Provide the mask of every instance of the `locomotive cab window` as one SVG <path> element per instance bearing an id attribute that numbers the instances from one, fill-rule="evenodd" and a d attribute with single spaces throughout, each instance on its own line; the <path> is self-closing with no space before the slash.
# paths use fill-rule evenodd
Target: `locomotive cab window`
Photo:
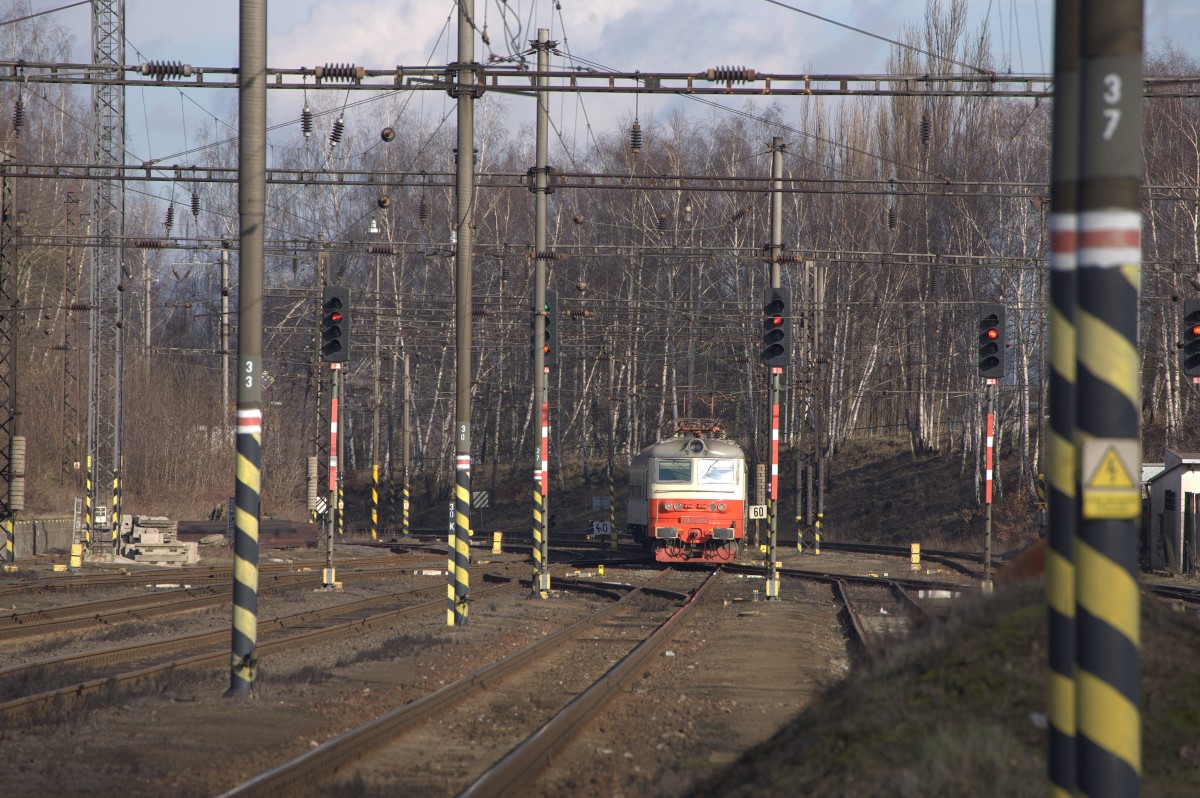
<path id="1" fill-rule="evenodd" d="M 692 479 L 691 472 L 691 460 L 659 460 L 657 466 L 657 482 L 691 483 Z"/>
<path id="2" fill-rule="evenodd" d="M 698 459 L 699 480 L 700 484 L 709 485 L 715 484 L 730 485 L 736 484 L 736 473 L 735 466 L 737 461 L 730 459 Z"/>

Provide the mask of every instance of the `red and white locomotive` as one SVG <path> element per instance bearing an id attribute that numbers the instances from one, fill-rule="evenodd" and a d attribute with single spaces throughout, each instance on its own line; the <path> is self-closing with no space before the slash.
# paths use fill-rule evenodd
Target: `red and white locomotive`
<path id="1" fill-rule="evenodd" d="M 649 446 L 634 457 L 629 469 L 627 528 L 635 539 L 653 552 L 657 560 L 667 562 L 697 559 L 733 560 L 745 535 L 747 478 L 745 455 L 739 446 L 720 437 L 721 430 L 715 419 L 680 419 L 673 422 L 674 436 Z"/>

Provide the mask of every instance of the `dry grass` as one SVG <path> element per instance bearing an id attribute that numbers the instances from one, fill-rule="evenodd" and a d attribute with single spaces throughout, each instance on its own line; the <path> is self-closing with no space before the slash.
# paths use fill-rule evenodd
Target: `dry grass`
<path id="1" fill-rule="evenodd" d="M 1040 584 L 1028 584 L 1013 591 L 964 603 L 946 624 L 940 624 L 902 646 L 885 663 L 858 671 L 800 716 L 790 726 L 702 787 L 699 796 L 884 796 L 906 798 L 933 796 L 1038 796 L 1046 794 L 1046 732 L 1033 721 L 1035 713 L 1045 713 L 1046 677 L 1046 613 Z M 1196 614 L 1175 611 L 1153 598 L 1142 599 L 1143 795 L 1170 798 L 1194 795 L 1200 754 L 1200 626 Z"/>

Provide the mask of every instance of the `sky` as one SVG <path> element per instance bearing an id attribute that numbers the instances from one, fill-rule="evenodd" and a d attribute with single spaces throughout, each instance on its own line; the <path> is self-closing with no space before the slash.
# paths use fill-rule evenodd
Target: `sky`
<path id="1" fill-rule="evenodd" d="M 560 49 L 617 71 L 690 72 L 716 66 L 746 66 L 762 72 L 876 74 L 884 72 L 892 41 L 903 37 L 906 30 L 924 27 L 925 0 L 644 0 L 474 0 L 478 27 L 486 31 L 491 45 L 476 42 L 476 61 L 526 48 L 541 27 L 549 28 Z M 272 67 L 311 67 L 327 63 L 352 63 L 373 68 L 448 63 L 456 58 L 457 16 L 455 0 L 270 0 L 268 6 L 268 64 Z M 230 67 L 238 61 L 238 0 L 126 0 L 127 62 L 175 61 L 196 66 Z M 126 96 L 129 161 L 164 160 L 189 148 L 188 131 L 214 114 L 231 119 L 236 103 L 235 91 L 131 88 Z M 1052 70 L 1053 0 L 966 0 L 971 30 L 988 21 L 996 64 L 1003 70 L 1021 74 L 1046 74 Z M 1145 0 L 1145 39 L 1149 48 L 1168 42 L 1187 54 L 1200 55 L 1200 4 L 1192 0 Z M 90 62 L 90 3 L 54 13 L 52 18 L 74 35 L 73 61 Z M 605 98 L 585 98 L 592 125 L 609 126 L 633 114 L 634 95 Z M 291 92 L 271 92 L 268 125 L 298 117 L 301 100 Z M 34 13 L 68 5 L 71 0 L 0 0 L 0 17 Z M 671 100 L 645 97 L 638 100 L 637 114 L 649 116 Z"/>

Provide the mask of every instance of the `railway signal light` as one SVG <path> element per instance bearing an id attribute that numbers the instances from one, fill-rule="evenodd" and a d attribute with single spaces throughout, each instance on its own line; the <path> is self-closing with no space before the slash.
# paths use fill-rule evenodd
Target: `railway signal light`
<path id="1" fill-rule="evenodd" d="M 1200 300 L 1196 299 L 1184 300 L 1182 349 L 1180 356 L 1182 370 L 1187 377 L 1200 377 Z"/>
<path id="2" fill-rule="evenodd" d="M 790 360 L 791 340 L 790 321 L 788 317 L 789 293 L 785 288 L 768 288 L 765 294 L 764 304 L 763 345 L 761 356 L 763 364 L 771 367 L 788 365 Z"/>
<path id="3" fill-rule="evenodd" d="M 324 290 L 322 303 L 321 332 L 321 358 L 323 362 L 340 363 L 348 360 L 350 341 L 349 300 L 349 289 L 344 286 L 327 286 Z"/>
<path id="4" fill-rule="evenodd" d="M 1005 355 L 1006 309 L 1004 305 L 997 303 L 981 303 L 978 308 L 978 368 L 980 377 L 1002 379 L 1005 375 Z"/>
<path id="5" fill-rule="evenodd" d="M 558 320 L 559 316 L 557 291 L 546 290 L 544 308 L 545 314 L 543 351 L 544 355 L 543 364 L 547 366 L 557 366 L 559 350 L 558 331 Z"/>

